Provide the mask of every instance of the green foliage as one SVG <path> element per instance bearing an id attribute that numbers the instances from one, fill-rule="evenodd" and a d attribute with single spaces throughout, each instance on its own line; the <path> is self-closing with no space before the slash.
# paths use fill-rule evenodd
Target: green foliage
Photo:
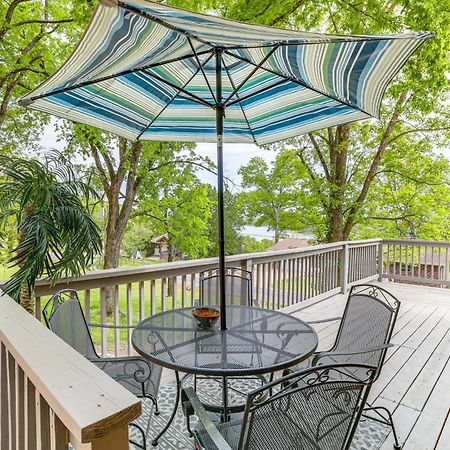
<path id="1" fill-rule="evenodd" d="M 362 238 L 375 236 L 392 237 L 400 237 L 408 239 L 441 240 L 450 241 L 450 162 L 442 156 L 434 154 L 429 148 L 428 143 L 424 141 L 421 145 L 409 146 L 403 145 L 403 153 L 401 161 L 393 154 L 397 149 L 387 153 L 376 183 L 366 209 L 366 215 L 363 219 L 355 234 Z"/>
<path id="2" fill-rule="evenodd" d="M 274 243 L 271 239 L 266 239 L 258 240 L 251 236 L 242 236 L 242 253 L 255 253 L 264 251 Z"/>
<path id="3" fill-rule="evenodd" d="M 304 213 L 306 197 L 304 193 L 306 189 L 304 185 L 305 175 L 304 168 L 293 150 L 282 150 L 277 155 L 273 163 L 269 165 L 262 157 L 253 157 L 248 164 L 241 167 L 239 172 L 242 177 L 242 185 L 244 192 L 240 195 L 240 199 L 245 208 L 246 216 L 250 222 L 254 222 L 256 226 L 266 226 L 275 232 L 275 241 L 277 243 L 283 231 L 303 229 L 306 225 L 304 221 Z"/>
<path id="4" fill-rule="evenodd" d="M 245 223 L 242 206 L 237 195 L 233 194 L 230 190 L 225 189 L 224 194 L 224 225 L 225 255 L 232 255 L 242 253 L 243 239 L 240 233 Z M 208 236 L 209 244 L 208 251 L 206 256 L 211 257 L 218 257 L 218 225 L 217 190 L 210 186 L 209 191 L 210 202 L 212 206 L 211 211 L 211 216 L 209 222 Z"/>
<path id="5" fill-rule="evenodd" d="M 15 151 L 19 148 L 35 148 L 38 142 L 36 138 L 42 131 L 43 127 L 49 120 L 48 116 L 32 112 L 17 105 L 17 100 L 41 83 L 61 65 L 77 42 L 87 22 L 93 7 L 91 3 L 80 0 L 69 1 L 61 0 L 44 1 L 36 0 L 16 0 L 0 2 L 0 52 L 1 56 L 0 75 L 0 153 Z"/>
<path id="6" fill-rule="evenodd" d="M 152 232 L 147 222 L 135 220 L 129 222 L 127 227 L 121 247 L 121 254 L 124 256 L 129 258 L 139 252 L 144 256 L 149 256 L 151 245 Z"/>
<path id="7" fill-rule="evenodd" d="M 74 172 L 68 161 L 54 153 L 47 156 L 44 162 L 5 156 L 0 157 L 1 169 L 3 180 L 0 185 L 0 227 L 7 225 L 13 216 L 19 237 L 19 242 L 12 250 L 14 255 L 10 258 L 9 263 L 19 267 L 5 286 L 5 292 L 17 298 L 22 287 L 33 290 L 36 280 L 44 274 L 53 282 L 62 277 L 79 275 L 92 263 L 94 255 L 101 250 L 101 240 L 98 228 L 91 218 L 82 201 L 94 194 L 88 185 L 76 179 Z"/>
<path id="8" fill-rule="evenodd" d="M 137 196 L 134 216 L 141 216 L 146 218 L 153 237 L 168 233 L 171 247 L 182 254 L 186 254 L 190 258 L 197 258 L 202 256 L 206 253 L 208 245 L 207 231 L 210 215 L 211 203 L 208 194 L 208 187 L 200 181 L 196 173 L 199 165 L 205 164 L 206 168 L 210 162 L 202 160 L 193 153 L 190 145 L 185 144 L 157 143 L 159 148 L 157 161 L 153 161 L 153 171 L 148 171 L 146 175 L 142 180 L 141 188 Z"/>

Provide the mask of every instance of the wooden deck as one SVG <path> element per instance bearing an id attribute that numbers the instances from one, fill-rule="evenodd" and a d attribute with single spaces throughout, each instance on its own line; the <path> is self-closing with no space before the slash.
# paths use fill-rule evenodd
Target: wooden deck
<path id="1" fill-rule="evenodd" d="M 392 341 L 395 345 L 388 350 L 385 364 L 379 378 L 372 388 L 369 399 L 373 404 L 387 406 L 393 413 L 400 441 L 404 444 L 403 450 L 450 450 L 450 289 L 444 289 L 385 282 L 380 284 L 394 294 L 402 302 Z M 321 301 L 312 299 L 284 309 L 308 322 L 342 315 L 347 296 L 339 294 Z M 318 350 L 325 350 L 333 344 L 338 326 L 338 321 L 331 325 L 315 325 L 320 341 Z M 164 370 L 161 383 L 174 382 L 174 377 L 172 371 Z M 390 450 L 394 447 L 391 433 L 380 450 Z"/>
<path id="2" fill-rule="evenodd" d="M 394 418 L 400 439 L 404 444 L 403 450 L 450 450 L 450 290 L 394 283 L 382 283 L 393 294 L 402 302 L 392 341 L 395 346 L 389 349 L 384 367 L 379 379 L 373 387 L 369 400 L 376 404 L 388 407 L 394 414 Z M 345 307 L 346 295 L 337 295 L 319 302 L 310 301 L 300 304 L 294 314 L 306 320 L 322 319 L 328 317 L 339 316 Z M 325 350 L 332 344 L 337 328 L 337 324 L 317 327 L 320 340 L 319 349 Z M 392 436 L 390 435 L 381 450 L 392 449 Z"/>

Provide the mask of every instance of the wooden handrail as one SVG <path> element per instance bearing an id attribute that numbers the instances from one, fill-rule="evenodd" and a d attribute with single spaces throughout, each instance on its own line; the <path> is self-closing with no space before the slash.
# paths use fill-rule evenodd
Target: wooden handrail
<path id="1" fill-rule="evenodd" d="M 113 286 L 150 280 L 155 280 L 165 277 L 172 277 L 195 273 L 215 267 L 217 263 L 217 258 L 205 258 L 195 260 L 171 262 L 154 265 L 146 265 L 126 268 L 106 269 L 91 271 L 76 278 L 68 278 L 51 285 L 48 280 L 39 280 L 36 285 L 36 296 L 50 295 L 67 286 L 76 290 L 82 290 Z M 285 250 L 235 255 L 226 258 L 227 264 L 244 267 L 249 260 L 254 264 L 258 264 L 291 259 L 325 253 L 343 249 L 346 244 L 350 247 L 375 245 L 382 241 L 380 238 L 360 241 L 338 242 Z"/>
<path id="2" fill-rule="evenodd" d="M 83 443 L 100 442 L 110 436 L 122 436 L 122 442 L 128 445 L 124 435 L 128 436 L 127 425 L 141 414 L 141 404 L 140 400 L 91 363 L 28 313 L 8 296 L 2 295 L 0 299 L 0 341 L 5 347 L 9 358 L 13 358 L 15 365 L 21 369 L 24 375 L 34 386 L 37 392 L 45 401 L 51 410 L 67 430 L 76 448 Z M 125 450 L 126 446 L 115 446 L 110 448 Z M 91 448 L 103 448 L 100 444 Z M 7 410 L 0 414 L 8 414 Z"/>

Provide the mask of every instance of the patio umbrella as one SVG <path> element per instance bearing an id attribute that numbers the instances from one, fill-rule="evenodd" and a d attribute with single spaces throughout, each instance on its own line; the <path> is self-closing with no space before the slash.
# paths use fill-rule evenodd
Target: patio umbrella
<path id="1" fill-rule="evenodd" d="M 396 35 L 335 35 L 294 31 L 246 24 L 190 12 L 143 0 L 102 0 L 97 6 L 86 32 L 70 57 L 56 73 L 21 101 L 22 105 L 67 119 L 92 125 L 132 140 L 217 142 L 219 266 L 219 295 L 221 310 L 221 328 L 226 330 L 225 297 L 225 270 L 223 192 L 223 142 L 266 144 L 330 126 L 378 116 L 382 97 L 390 81 L 416 49 L 433 34 L 425 32 Z"/>

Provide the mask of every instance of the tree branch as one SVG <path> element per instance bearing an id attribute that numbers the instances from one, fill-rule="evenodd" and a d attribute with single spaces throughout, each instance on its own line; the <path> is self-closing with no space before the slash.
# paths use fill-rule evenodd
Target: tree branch
<path id="1" fill-rule="evenodd" d="M 429 128 L 425 127 L 423 128 L 417 128 L 405 131 L 400 133 L 392 138 L 388 143 L 388 145 L 390 144 L 401 137 L 407 134 L 419 132 L 433 132 L 437 131 L 450 130 L 450 127 L 445 127 Z"/>
<path id="2" fill-rule="evenodd" d="M 327 163 L 318 143 L 315 138 L 315 137 L 312 133 L 308 133 L 308 135 L 313 146 L 317 154 L 320 161 L 325 174 L 326 179 L 327 179 L 330 183 L 331 179 Z"/>

